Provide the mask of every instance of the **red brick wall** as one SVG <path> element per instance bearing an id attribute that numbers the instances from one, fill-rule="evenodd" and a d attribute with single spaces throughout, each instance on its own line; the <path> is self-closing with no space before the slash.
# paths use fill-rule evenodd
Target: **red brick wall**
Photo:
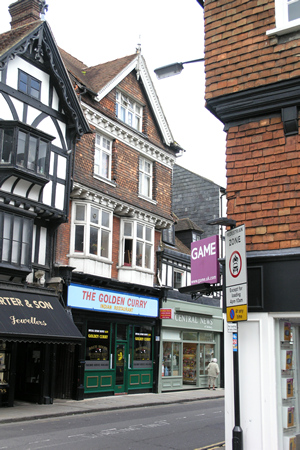
<path id="1" fill-rule="evenodd" d="M 285 138 L 281 118 L 277 117 L 258 121 L 230 128 L 227 135 L 227 191 L 228 205 L 227 216 L 236 220 L 237 224 L 246 223 L 247 250 L 264 250 L 300 247 L 300 135 Z"/>
<path id="2" fill-rule="evenodd" d="M 299 38 L 287 39 L 283 38 L 280 42 L 276 37 L 267 36 L 265 32 L 275 28 L 275 4 L 273 0 L 257 0 L 253 1 L 241 0 L 230 1 L 226 0 L 205 0 L 205 46 L 206 96 L 207 100 L 214 97 L 235 92 L 284 80 L 300 75 Z"/>
<path id="3" fill-rule="evenodd" d="M 64 223 L 59 226 L 56 235 L 56 244 L 55 255 L 54 260 L 55 258 L 55 263 L 61 265 L 66 265 L 70 264 L 68 259 L 67 254 L 69 254 L 70 242 L 70 232 L 71 228 L 70 221 L 70 216 L 69 219 L 68 223 Z M 71 202 L 70 204 L 70 209 L 71 207 Z"/>
<path id="4" fill-rule="evenodd" d="M 113 229 L 112 250 L 112 260 L 113 262 L 111 275 L 113 279 L 118 279 L 118 272 L 117 267 L 119 263 L 119 258 L 120 238 L 120 219 L 114 215 L 113 220 Z"/>

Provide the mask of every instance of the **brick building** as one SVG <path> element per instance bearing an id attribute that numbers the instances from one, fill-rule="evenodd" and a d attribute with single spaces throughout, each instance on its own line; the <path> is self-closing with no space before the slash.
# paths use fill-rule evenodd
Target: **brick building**
<path id="1" fill-rule="evenodd" d="M 230 2 L 206 0 L 204 4 L 205 22 L 205 40 L 206 106 L 224 125 L 227 132 L 227 143 L 226 148 L 228 217 L 236 220 L 237 225 L 245 224 L 248 271 L 249 312 L 247 321 L 239 324 L 241 426 L 244 431 L 244 449 L 293 449 L 300 431 L 299 412 L 299 297 L 300 241 L 299 215 L 300 211 L 300 161 L 299 156 L 300 142 L 298 122 L 300 62 L 299 58 L 300 28 L 299 2 L 280 0 L 247 1 L 238 0 Z M 233 420 L 232 385 L 228 380 L 226 387 L 226 447 L 231 448 L 231 437 Z M 232 379 L 232 342 L 230 334 L 225 343 L 226 380 Z"/>
<path id="2" fill-rule="evenodd" d="M 139 50 L 134 54 L 93 67 L 89 67 L 61 49 L 61 54 L 80 100 L 82 109 L 92 132 L 81 139 L 73 153 L 73 172 L 69 222 L 61 228 L 57 241 L 56 263 L 59 271 L 69 270 L 72 275 L 71 285 L 65 284 L 65 294 L 76 324 L 86 338 L 86 348 L 81 357 L 85 361 L 84 380 L 84 391 L 86 396 L 157 391 L 158 359 L 158 340 L 154 337 L 159 334 L 158 308 L 165 291 L 158 285 L 156 278 L 157 265 L 156 254 L 161 238 L 161 231 L 173 225 L 171 198 L 172 190 L 172 170 L 177 154 L 182 151 L 174 141 L 153 86 L 144 58 Z"/>

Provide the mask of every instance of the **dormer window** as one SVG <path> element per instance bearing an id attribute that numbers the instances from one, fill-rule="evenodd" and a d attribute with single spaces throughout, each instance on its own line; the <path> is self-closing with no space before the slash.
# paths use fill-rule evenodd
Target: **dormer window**
<path id="1" fill-rule="evenodd" d="M 10 121 L 0 122 L 0 168 L 12 166 L 18 169 L 22 169 L 27 173 L 32 173 L 43 176 L 48 176 L 49 172 L 50 142 L 55 138 L 41 131 L 19 122 Z"/>
<path id="2" fill-rule="evenodd" d="M 129 97 L 121 92 L 117 91 L 116 94 L 116 114 L 119 119 L 125 123 L 139 131 L 142 131 L 142 106 L 134 100 Z"/>
<path id="3" fill-rule="evenodd" d="M 38 100 L 40 99 L 41 87 L 41 82 L 30 75 L 26 73 L 19 69 L 18 90 Z"/>

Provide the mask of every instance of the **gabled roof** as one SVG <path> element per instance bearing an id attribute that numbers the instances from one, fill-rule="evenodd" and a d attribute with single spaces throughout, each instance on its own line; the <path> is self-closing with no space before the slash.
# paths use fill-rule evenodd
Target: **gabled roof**
<path id="1" fill-rule="evenodd" d="M 97 94 L 97 100 L 100 101 L 126 77 L 130 73 L 136 69 L 137 76 L 142 82 L 145 90 L 166 145 L 174 146 L 177 150 L 181 149 L 179 145 L 175 143 L 170 129 L 163 111 L 144 59 L 140 53 L 134 54 L 98 65 L 89 67 L 63 50 L 61 50 L 61 54 L 67 68 L 80 84 L 84 85 L 88 90 Z"/>
<path id="2" fill-rule="evenodd" d="M 36 59 L 41 62 L 48 58 L 52 73 L 57 82 L 56 87 L 59 95 L 62 97 L 65 111 L 73 124 L 74 122 L 78 136 L 91 131 L 84 116 L 76 94 L 52 34 L 50 27 L 45 21 L 38 20 L 33 22 L 11 30 L 0 35 L 0 70 L 3 70 L 7 65 L 9 61 L 17 55 L 21 55 L 25 53 L 29 47 L 34 41 L 39 40 L 43 48 L 36 47 Z"/>

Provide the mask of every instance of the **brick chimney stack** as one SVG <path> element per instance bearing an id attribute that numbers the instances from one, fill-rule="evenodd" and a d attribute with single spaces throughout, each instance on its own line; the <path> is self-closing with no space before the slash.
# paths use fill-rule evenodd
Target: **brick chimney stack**
<path id="1" fill-rule="evenodd" d="M 11 30 L 38 20 L 40 20 L 40 4 L 39 0 L 19 0 L 9 5 L 9 11 L 12 19 L 10 23 L 11 23 Z"/>

